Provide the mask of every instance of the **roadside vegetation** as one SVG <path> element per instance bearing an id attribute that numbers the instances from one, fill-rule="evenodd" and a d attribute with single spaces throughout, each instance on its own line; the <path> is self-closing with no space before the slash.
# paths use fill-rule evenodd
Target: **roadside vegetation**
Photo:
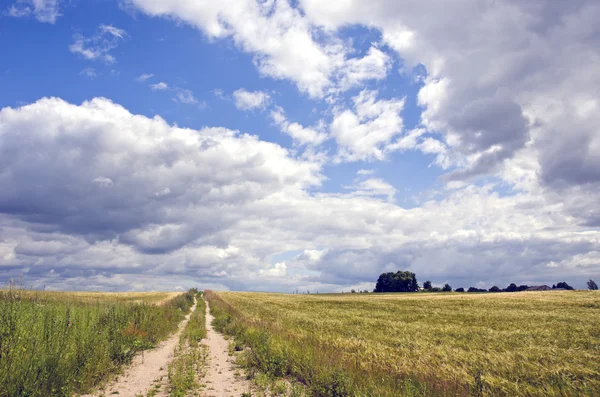
<path id="1" fill-rule="evenodd" d="M 168 371 L 169 383 L 169 397 L 185 397 L 190 390 L 199 388 L 198 379 L 204 367 L 207 357 L 207 346 L 201 344 L 201 340 L 206 337 L 206 306 L 202 296 L 202 292 L 198 292 L 196 296 L 197 300 L 197 307 L 191 315 L 190 319 L 180 337 L 179 343 L 175 352 L 175 358 L 169 365 Z"/>
<path id="2" fill-rule="evenodd" d="M 0 396 L 71 396 L 75 393 L 84 393 L 105 380 L 111 374 L 118 372 L 122 365 L 129 363 L 136 353 L 153 347 L 175 330 L 193 303 L 195 290 L 174 296 L 161 293 L 147 293 L 148 301 L 155 304 L 146 303 L 146 294 L 88 294 L 83 298 L 80 293 L 26 291 L 17 286 L 12 285 L 0 291 Z"/>
<path id="3" fill-rule="evenodd" d="M 415 294 L 349 294 L 293 295 L 258 293 L 216 293 L 208 291 L 204 294 L 211 306 L 215 328 L 233 337 L 243 354 L 240 361 L 250 369 L 249 373 L 261 373 L 273 379 L 284 377 L 301 382 L 314 396 L 598 396 L 600 392 L 600 293 L 593 291 L 563 291 L 492 294 L 429 293 Z"/>

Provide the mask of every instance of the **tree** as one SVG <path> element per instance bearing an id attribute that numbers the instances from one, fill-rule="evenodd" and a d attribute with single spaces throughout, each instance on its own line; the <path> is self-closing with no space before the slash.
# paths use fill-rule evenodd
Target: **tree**
<path id="1" fill-rule="evenodd" d="M 418 291 L 418 285 L 416 277 L 414 273 L 407 271 L 397 271 L 396 273 L 390 272 L 381 274 L 378 278 L 374 292 L 414 292 Z"/>
<path id="2" fill-rule="evenodd" d="M 574 288 L 569 285 L 565 282 L 564 281 L 556 284 L 556 288 L 560 288 L 568 290 L 574 290 Z"/>
<path id="3" fill-rule="evenodd" d="M 487 292 L 487 290 L 485 289 L 480 289 L 475 287 L 471 287 L 466 291 L 469 292 Z"/>
<path id="4" fill-rule="evenodd" d="M 443 288 L 442 291 L 446 292 L 450 292 L 452 291 L 452 287 L 447 283 L 446 283 Z"/>
<path id="5" fill-rule="evenodd" d="M 514 292 L 518 291 L 518 288 L 516 284 L 512 283 L 504 290 L 507 292 Z"/>
<path id="6" fill-rule="evenodd" d="M 427 280 L 423 285 L 423 289 L 426 290 L 430 291 L 432 289 L 432 285 L 431 281 Z"/>
<path id="7" fill-rule="evenodd" d="M 594 280 L 590 279 L 587 283 L 589 291 L 590 290 L 598 290 L 598 286 Z"/>
<path id="8" fill-rule="evenodd" d="M 501 292 L 501 289 L 499 287 L 495 286 L 494 286 L 490 288 L 489 292 Z"/>
<path id="9" fill-rule="evenodd" d="M 456 292 L 460 292 L 458 293 L 465 292 L 464 288 L 460 287 L 461 288 L 458 288 L 454 291 Z"/>

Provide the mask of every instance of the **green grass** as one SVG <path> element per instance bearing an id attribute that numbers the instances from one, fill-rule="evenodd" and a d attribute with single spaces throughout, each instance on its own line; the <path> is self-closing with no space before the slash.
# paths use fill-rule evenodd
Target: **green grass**
<path id="1" fill-rule="evenodd" d="M 206 337 L 206 321 L 205 312 L 206 308 L 204 300 L 202 298 L 202 292 L 197 293 L 197 306 L 180 337 L 179 343 L 176 349 L 174 360 L 169 365 L 168 371 L 169 385 L 169 397 L 183 397 L 191 390 L 198 386 L 197 379 L 199 374 L 204 367 L 207 355 L 206 346 L 200 344 L 201 340 Z"/>
<path id="2" fill-rule="evenodd" d="M 108 293 L 105 300 L 98 294 L 92 299 L 83 298 L 76 293 L 50 293 L 27 291 L 12 287 L 0 291 L 0 396 L 67 396 L 88 391 L 105 380 L 110 374 L 118 371 L 122 365 L 130 362 L 136 352 L 150 348 L 173 332 L 193 302 L 193 292 L 178 295 L 166 301 L 156 294 L 148 294 L 149 301 L 158 304 L 136 303 L 144 298 L 142 294 L 137 294 L 133 299 Z"/>
<path id="3" fill-rule="evenodd" d="M 241 362 L 272 377 L 288 377 L 296 379 L 308 386 L 313 396 L 322 396 L 596 396 L 600 394 L 600 293 L 593 291 L 557 291 L 492 294 L 378 294 L 294 295 L 251 293 L 205 293 L 216 319 L 214 326 L 252 349 Z"/>

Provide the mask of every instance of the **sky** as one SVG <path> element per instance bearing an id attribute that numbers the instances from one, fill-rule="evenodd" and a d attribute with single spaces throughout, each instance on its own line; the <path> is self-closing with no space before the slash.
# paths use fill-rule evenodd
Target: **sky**
<path id="1" fill-rule="evenodd" d="M 600 3 L 593 0 L 554 1 L 538 0 L 368 0 L 223 0 L 215 3 L 192 0 L 7 0 L 0 3 L 0 284 L 19 278 L 29 288 L 112 291 L 172 290 L 193 287 L 221 290 L 337 292 L 373 288 L 380 272 L 410 270 L 419 281 L 459 288 L 566 282 L 581 289 L 589 278 L 600 279 L 600 56 Z"/>

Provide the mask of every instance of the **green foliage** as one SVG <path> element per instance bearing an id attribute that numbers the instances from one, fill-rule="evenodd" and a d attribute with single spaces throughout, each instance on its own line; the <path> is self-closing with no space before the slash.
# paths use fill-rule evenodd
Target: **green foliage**
<path id="1" fill-rule="evenodd" d="M 423 285 L 423 289 L 428 291 L 432 289 L 432 285 L 431 281 L 427 280 Z"/>
<path id="2" fill-rule="evenodd" d="M 113 299 L 82 302 L 65 294 L 34 293 L 12 287 L 0 291 L 0 396 L 70 396 L 74 393 L 87 391 L 121 366 L 131 361 L 136 352 L 152 347 L 174 330 L 189 307 L 189 294 L 181 295 L 161 305 L 151 305 Z"/>
<path id="3" fill-rule="evenodd" d="M 418 291 L 418 285 L 415 273 L 407 271 L 397 271 L 396 273 L 390 272 L 381 274 L 378 279 L 374 292 L 414 292 Z"/>

